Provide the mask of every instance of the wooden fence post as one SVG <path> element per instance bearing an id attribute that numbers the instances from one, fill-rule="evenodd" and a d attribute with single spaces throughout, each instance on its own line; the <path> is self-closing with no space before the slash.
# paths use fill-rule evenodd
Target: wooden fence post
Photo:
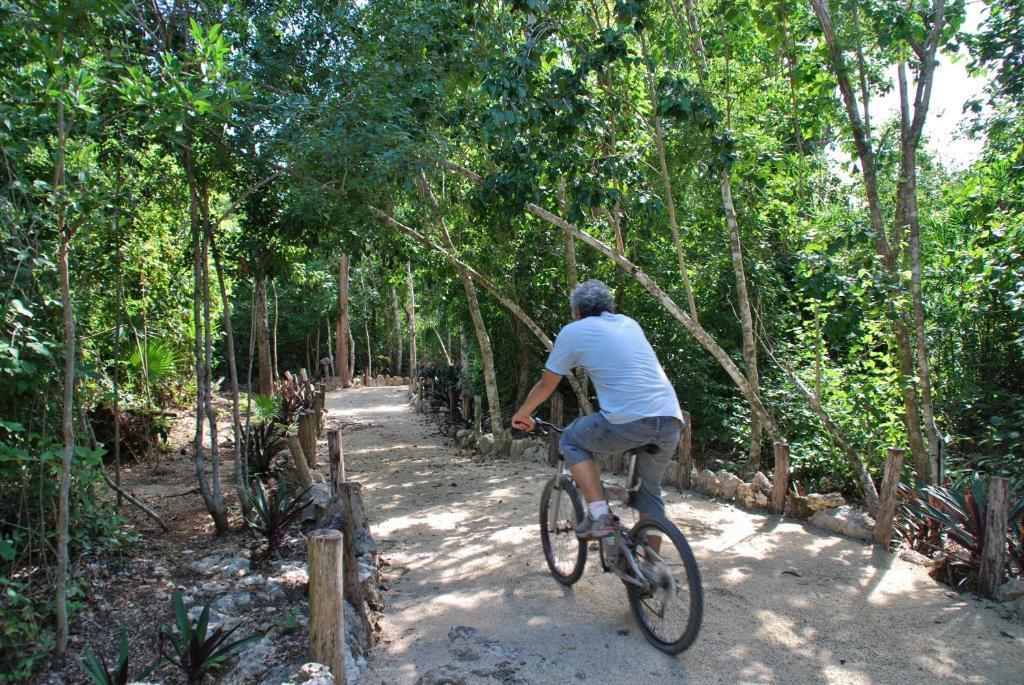
<path id="1" fill-rule="evenodd" d="M 898 498 L 898 491 L 905 451 L 899 448 L 888 448 L 887 457 L 879 499 L 878 509 L 875 513 L 876 523 L 874 531 L 874 541 L 885 549 L 889 549 L 893 524 Z"/>
<path id="2" fill-rule="evenodd" d="M 451 424 L 455 424 L 458 416 L 457 392 L 454 386 L 448 388 L 449 412 L 449 419 Z"/>
<path id="3" fill-rule="evenodd" d="M 681 489 L 690 489 L 692 486 L 691 478 L 692 464 L 692 431 L 691 416 L 689 412 L 682 411 L 683 417 L 683 429 L 680 436 L 678 463 L 679 472 L 678 477 L 678 484 Z"/>
<path id="4" fill-rule="evenodd" d="M 316 398 L 316 414 L 317 418 L 316 425 L 316 435 L 322 434 L 325 427 L 325 411 L 326 389 L 326 383 L 320 381 L 317 385 Z"/>
<path id="5" fill-rule="evenodd" d="M 298 436 L 289 436 L 288 439 L 289 450 L 291 454 L 293 466 L 294 466 L 298 476 L 300 484 L 303 488 L 310 487 L 313 483 L 307 462 L 303 452 L 302 446 Z"/>
<path id="6" fill-rule="evenodd" d="M 474 431 L 475 436 L 478 446 L 482 435 L 482 399 L 480 395 L 475 395 L 473 399 Z"/>
<path id="7" fill-rule="evenodd" d="M 467 424 L 471 415 L 471 410 L 472 396 L 467 392 L 463 391 L 461 398 L 461 413 L 463 422 Z"/>
<path id="8" fill-rule="evenodd" d="M 771 501 L 771 512 L 781 515 L 784 511 L 786 498 L 789 482 L 789 471 L 790 457 L 788 443 L 778 441 L 773 444 L 775 467 Z"/>
<path id="9" fill-rule="evenodd" d="M 997 599 L 998 591 L 1003 582 L 1006 559 L 1006 534 L 1008 522 L 1008 482 L 1006 478 L 993 476 L 990 481 L 988 491 L 988 501 L 985 522 L 985 538 L 981 553 L 981 562 L 979 574 L 979 590 L 982 595 L 990 599 Z"/>
<path id="10" fill-rule="evenodd" d="M 561 392 L 556 391 L 551 395 L 550 414 L 550 422 L 558 426 L 562 426 L 564 411 L 564 401 Z M 559 446 L 560 434 L 551 429 L 548 435 L 548 464 L 553 466 L 558 463 L 559 455 Z"/>
<path id="11" fill-rule="evenodd" d="M 309 627 L 311 660 L 328 666 L 336 683 L 346 683 L 345 666 L 345 656 L 346 652 L 345 635 L 343 580 L 343 533 L 333 529 L 320 529 L 309 533 L 307 549 L 310 615 Z"/>
<path id="12" fill-rule="evenodd" d="M 317 464 L 316 435 L 316 416 L 315 412 L 305 412 L 300 415 L 298 422 L 298 435 L 307 463 L 310 468 L 315 468 Z"/>
<path id="13" fill-rule="evenodd" d="M 343 451 L 342 434 L 340 429 L 335 429 L 328 432 L 328 444 L 329 460 L 331 479 L 331 489 L 332 495 L 338 494 L 341 484 L 345 482 L 346 478 Z"/>

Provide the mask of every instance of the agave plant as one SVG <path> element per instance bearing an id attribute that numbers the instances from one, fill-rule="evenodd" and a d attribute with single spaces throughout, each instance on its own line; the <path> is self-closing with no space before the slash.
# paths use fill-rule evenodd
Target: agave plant
<path id="1" fill-rule="evenodd" d="M 921 488 L 919 501 L 914 507 L 921 517 L 937 525 L 949 538 L 966 551 L 967 555 L 956 555 L 949 563 L 949 579 L 953 585 L 961 585 L 976 574 L 987 535 L 986 526 L 988 503 L 987 485 L 979 473 L 975 473 L 969 489 L 964 491 L 933 485 Z M 1024 512 L 1024 495 L 1016 500 L 1011 499 L 1008 511 L 1009 533 L 1009 546 L 1011 557 L 1019 567 L 1018 557 L 1020 528 L 1019 520 Z"/>
<path id="2" fill-rule="evenodd" d="M 129 657 L 128 644 L 125 627 L 121 626 L 120 633 L 117 668 L 112 672 L 109 670 L 105 661 L 102 657 L 98 657 L 90 650 L 80 665 L 95 685 L 126 685 L 129 681 Z"/>
<path id="3" fill-rule="evenodd" d="M 208 673 L 222 665 L 235 650 L 264 636 L 260 633 L 231 642 L 229 639 L 239 626 L 226 630 L 220 626 L 208 633 L 210 610 L 209 604 L 205 604 L 200 616 L 194 624 L 190 621 L 180 591 L 174 591 L 173 601 L 176 617 L 176 631 L 166 625 L 162 626 L 159 638 L 159 649 L 160 657 L 158 664 L 168 663 L 177 666 L 185 675 L 190 685 L 201 683 Z"/>
<path id="4" fill-rule="evenodd" d="M 252 516 L 246 516 L 246 523 L 253 529 L 261 533 L 267 540 L 267 554 L 271 554 L 279 548 L 283 542 L 287 528 L 301 513 L 310 501 L 303 499 L 312 486 L 303 490 L 293 497 L 288 494 L 286 480 L 282 477 L 278 482 L 277 490 L 268 494 L 259 479 L 254 479 L 249 493 L 249 500 L 252 506 Z"/>
<path id="5" fill-rule="evenodd" d="M 922 491 L 921 507 L 924 515 L 942 525 L 948 535 L 969 552 L 973 561 L 980 554 L 985 542 L 986 532 L 985 528 L 988 502 L 987 493 L 987 485 L 979 473 L 975 473 L 969 491 L 962 493 L 956 490 L 938 486 L 926 486 Z M 1024 496 L 1015 502 L 1011 501 L 1008 513 L 1008 521 L 1015 522 L 1024 511 Z"/>
<path id="6" fill-rule="evenodd" d="M 280 412 L 280 403 L 277 398 L 261 395 L 253 395 L 252 417 L 245 440 L 247 463 L 251 474 L 267 474 L 273 458 L 283 447 L 286 434 L 284 426 L 279 422 Z"/>

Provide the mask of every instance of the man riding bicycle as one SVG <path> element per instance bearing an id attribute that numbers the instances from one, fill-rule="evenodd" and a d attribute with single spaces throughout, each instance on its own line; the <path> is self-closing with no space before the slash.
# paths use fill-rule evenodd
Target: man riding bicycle
<path id="1" fill-rule="evenodd" d="M 592 457 L 596 453 L 619 453 L 638 448 L 636 467 L 642 484 L 633 504 L 642 514 L 665 516 L 660 486 L 664 470 L 677 451 L 683 419 L 676 394 L 638 322 L 622 314 L 615 314 L 611 293 L 603 282 L 592 278 L 573 290 L 570 300 L 574 320 L 560 331 L 546 363 L 544 372 L 512 419 L 513 427 L 526 431 L 534 430 L 533 413 L 557 387 L 563 377 L 576 367 L 584 367 L 594 384 L 601 410 L 576 419 L 563 432 L 559 446 L 574 479 L 587 502 L 589 515 L 576 528 L 576 536 L 582 539 L 608 537 L 615 533 L 614 523 L 599 477 L 599 467 Z"/>

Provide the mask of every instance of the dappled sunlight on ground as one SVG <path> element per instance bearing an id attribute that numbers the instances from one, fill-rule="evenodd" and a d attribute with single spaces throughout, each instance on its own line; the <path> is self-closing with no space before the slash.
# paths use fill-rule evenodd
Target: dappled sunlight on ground
<path id="1" fill-rule="evenodd" d="M 974 602 L 949 596 L 923 572 L 872 546 L 818 532 L 798 522 L 746 511 L 688 493 L 666 492 L 667 512 L 691 542 L 705 583 L 705 621 L 696 645 L 679 658 L 666 657 L 645 642 L 632 618 L 622 582 L 600 572 L 597 552 L 591 549 L 584 577 L 569 589 L 551 579 L 540 548 L 537 517 L 540 493 L 553 470 L 543 465 L 505 459 L 483 459 L 455 446 L 433 423 L 404 406 L 405 388 L 375 388 L 331 395 L 331 417 L 358 425 L 344 436 L 348 476 L 363 483 L 368 516 L 383 557 L 392 564 L 386 573 L 385 643 L 375 653 L 360 683 L 413 683 L 428 670 L 450 664 L 469 684 L 577 682 L 596 683 L 820 683 L 876 685 L 926 683 L 1024 683 L 1005 674 L 1019 674 L 1024 650 L 1024 630 L 1008 624 Z"/>

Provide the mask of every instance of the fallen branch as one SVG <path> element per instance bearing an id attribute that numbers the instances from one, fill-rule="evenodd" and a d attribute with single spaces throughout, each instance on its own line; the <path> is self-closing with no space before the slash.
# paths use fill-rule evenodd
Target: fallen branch
<path id="1" fill-rule="evenodd" d="M 121 496 L 131 504 L 138 508 L 149 517 L 154 520 L 164 532 L 170 532 L 169 528 L 163 521 L 159 515 L 139 500 L 134 497 L 126 491 L 115 484 L 109 476 L 104 466 L 102 475 L 105 482 L 115 493 Z M 189 492 L 199 492 L 197 488 Z"/>

